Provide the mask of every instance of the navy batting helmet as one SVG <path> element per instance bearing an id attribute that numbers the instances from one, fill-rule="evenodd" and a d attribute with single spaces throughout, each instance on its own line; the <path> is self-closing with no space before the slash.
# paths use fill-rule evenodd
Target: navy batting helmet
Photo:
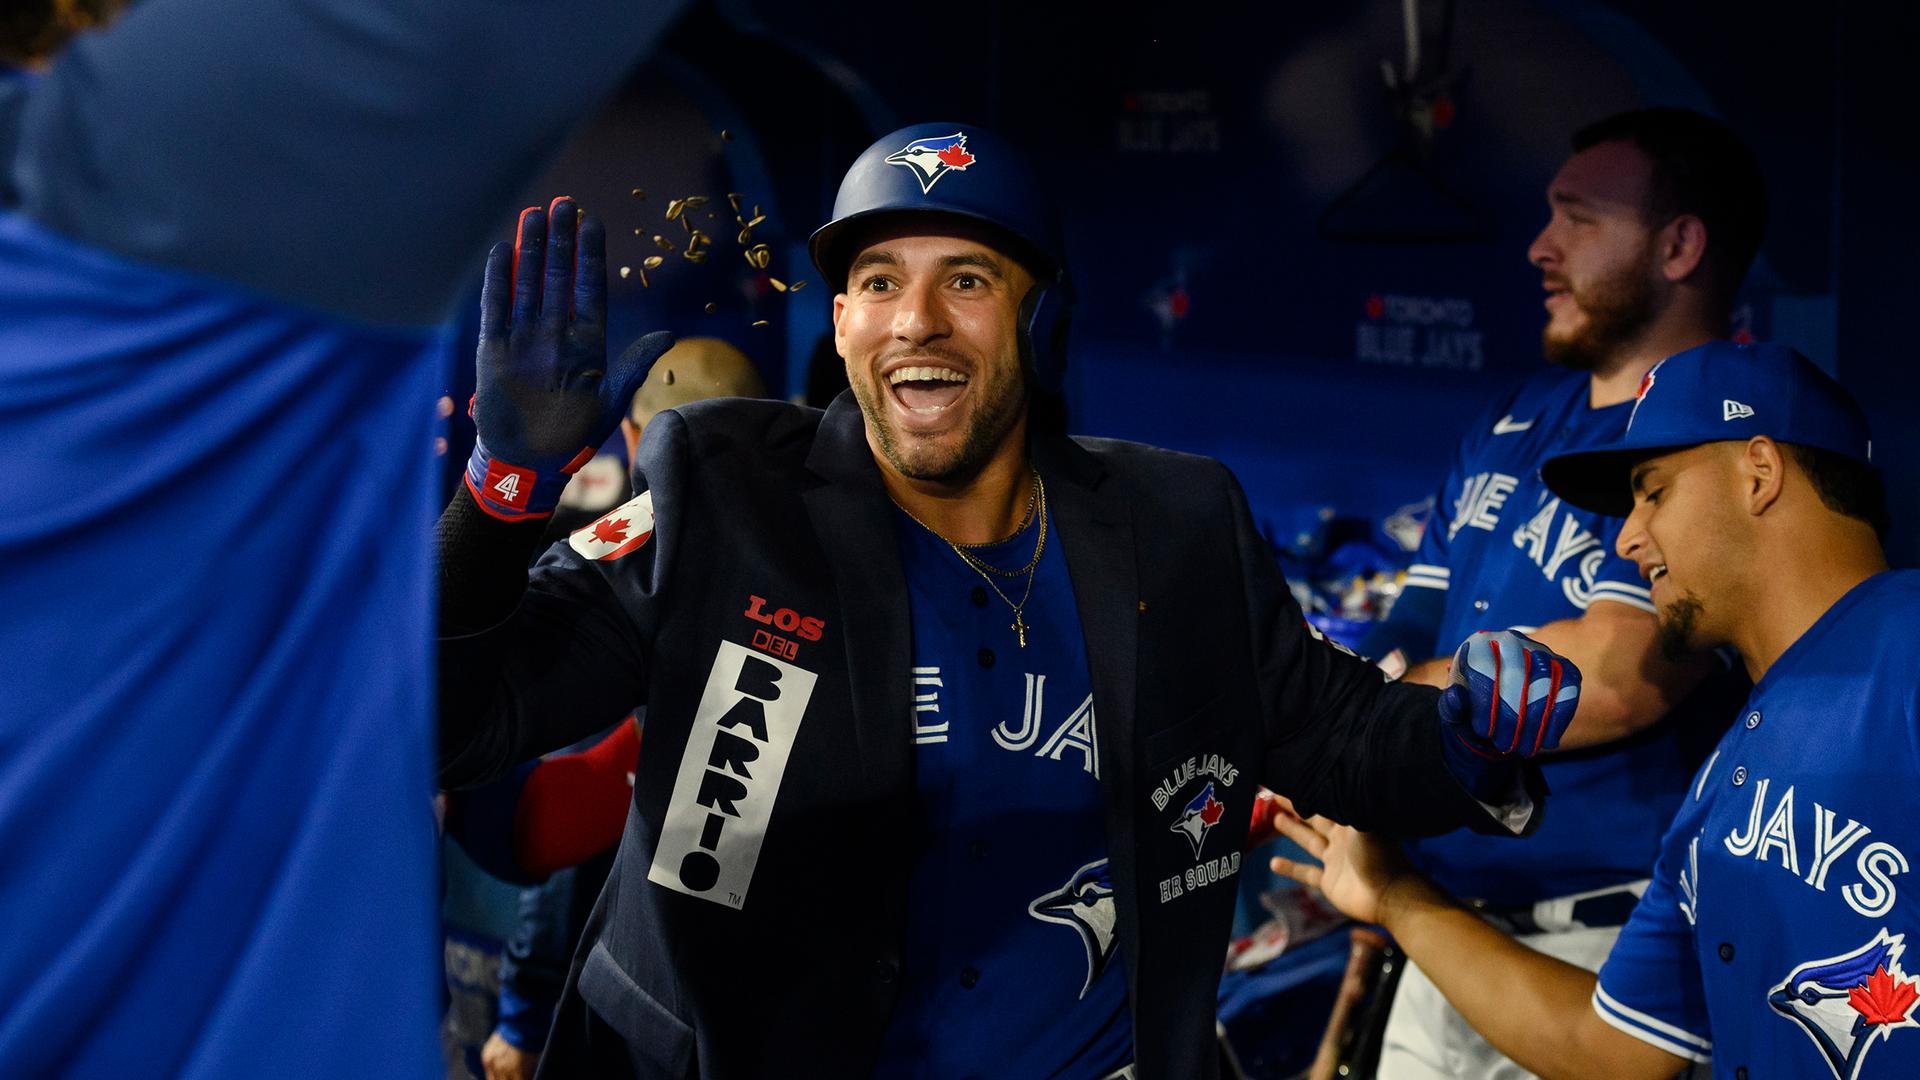
<path id="1" fill-rule="evenodd" d="M 811 235 L 809 248 L 815 266 L 834 289 L 844 289 L 853 255 L 854 226 L 896 215 L 931 214 L 952 216 L 983 224 L 1005 239 L 1005 250 L 1035 276 L 1036 286 L 1022 304 L 1021 347 L 1041 389 L 1057 393 L 1064 370 L 1066 337 L 1073 296 L 1062 251 L 1058 222 L 1034 172 L 1016 148 L 989 131 L 967 124 L 931 123 L 908 126 L 880 138 L 855 161 L 840 185 L 831 220 Z"/>

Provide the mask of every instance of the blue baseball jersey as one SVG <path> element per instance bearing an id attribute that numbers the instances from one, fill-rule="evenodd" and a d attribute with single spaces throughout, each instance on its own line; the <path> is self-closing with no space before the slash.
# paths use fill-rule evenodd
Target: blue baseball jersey
<path id="1" fill-rule="evenodd" d="M 0 1062 L 24 1076 L 290 1077 L 365 1072 L 408 1079 L 445 1075 L 436 1033 L 442 1008 L 433 797 L 431 528 L 438 499 L 435 409 L 450 353 L 437 327 L 511 198 L 582 110 L 621 78 L 677 5 L 574 0 L 526 19 L 492 5 L 373 5 L 360 0 L 144 0 L 108 29 L 78 36 L 39 79 L 0 85 L 0 385 L 0 450 L 8 495 L 0 531 L 0 928 Z M 471 60 L 512 54 L 519 83 Z"/>
<path id="2" fill-rule="evenodd" d="M 1614 553 L 1621 521 L 1567 506 L 1545 487 L 1539 465 L 1554 454 L 1607 445 L 1624 434 L 1632 403 L 1596 409 L 1588 406 L 1588 375 L 1550 369 L 1528 380 L 1479 418 L 1462 441 L 1406 580 L 1407 590 L 1437 590 L 1446 597 L 1431 655 L 1450 655 L 1459 642 L 1480 629 L 1534 629 L 1552 621 L 1580 617 L 1592 603 L 1613 602 L 1652 612 L 1650 593 L 1633 563 Z M 1554 804 L 1538 831 L 1523 843 L 1494 843 L 1462 832 L 1408 845 L 1415 861 L 1449 892 L 1509 907 L 1644 879 L 1658 854 L 1658 841 L 1717 728 L 1704 735 L 1686 723 L 1670 723 L 1618 746 L 1553 757 L 1542 766 Z"/>
<path id="3" fill-rule="evenodd" d="M 1680 1056 L 1714 1063 L 1714 1076 L 1826 1076 L 1851 1080 L 1920 1076 L 1920 1022 L 1915 1016 L 1920 984 L 1906 951 L 1920 940 L 1920 906 L 1911 887 L 1912 855 L 1920 855 L 1920 642 L 1909 630 L 1920 603 L 1920 570 L 1879 573 L 1842 597 L 1769 668 L 1697 777 L 1669 831 L 1652 881 L 1600 973 L 1593 1006 L 1613 1026 Z"/>
<path id="4" fill-rule="evenodd" d="M 1098 728 L 1079 618 L 1061 545 L 1050 535 L 1023 609 L 1027 645 L 1018 644 L 1011 607 L 943 541 L 902 513 L 896 516 L 912 611 L 915 763 L 920 818 L 901 997 L 889 1027 L 877 1077 L 1019 1076 L 1093 1079 L 1132 1061 L 1132 1034 L 1124 972 L 1119 961 L 1099 771 Z M 1013 539 L 976 552 L 987 563 L 1012 570 L 1032 558 L 1033 525 Z M 1010 599 L 1018 602 L 1027 583 L 1021 577 L 995 579 Z"/>

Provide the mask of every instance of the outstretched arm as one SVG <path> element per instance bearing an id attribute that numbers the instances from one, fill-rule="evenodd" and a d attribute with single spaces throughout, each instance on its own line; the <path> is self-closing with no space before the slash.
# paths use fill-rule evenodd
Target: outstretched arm
<path id="1" fill-rule="evenodd" d="M 1323 863 L 1321 867 L 1276 856 L 1270 866 L 1277 872 L 1321 889 L 1335 906 L 1355 920 L 1383 925 L 1467 1020 L 1498 1049 L 1529 1070 L 1546 1078 L 1594 1078 L 1598 1080 L 1660 1080 L 1676 1074 L 1690 1063 L 1620 1031 L 1603 1021 L 1590 1004 L 1596 981 L 1594 974 L 1529 948 L 1480 919 L 1411 868 L 1389 844 L 1324 818 L 1300 819 L 1283 806 L 1275 818 L 1277 829 Z"/>
<path id="2" fill-rule="evenodd" d="M 526 566 L 569 475 L 609 436 L 653 362 L 672 343 L 668 334 L 648 334 L 609 364 L 604 343 L 604 228 L 565 199 L 523 212 L 514 245 L 500 244 L 490 254 L 483 291 L 474 416 L 478 436 L 465 483 L 443 514 L 436 532 L 440 567 L 440 750 L 443 787 L 463 786 L 498 776 L 516 762 L 572 742 L 641 703 L 645 652 L 604 578 L 591 571 L 545 575 L 541 589 L 529 592 Z"/>
<path id="3" fill-rule="evenodd" d="M 17 180 L 27 216 L 65 236 L 136 259 L 237 283 L 279 298 L 372 324 L 413 327 L 439 323 L 459 294 L 492 222 L 559 149 L 571 126 L 645 55 L 685 1 L 563 0 L 534 5 L 508 0 L 377 4 L 358 0 L 143 0 L 110 29 L 76 38 L 37 85 L 21 119 Z"/>

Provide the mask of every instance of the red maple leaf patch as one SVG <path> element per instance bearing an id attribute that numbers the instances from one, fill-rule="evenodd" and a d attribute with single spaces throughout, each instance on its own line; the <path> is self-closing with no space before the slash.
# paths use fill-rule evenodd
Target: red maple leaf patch
<path id="1" fill-rule="evenodd" d="M 1210 798 L 1199 812 L 1199 816 L 1205 825 L 1210 827 L 1218 821 L 1224 812 L 1224 804 L 1214 799 Z"/>
<path id="2" fill-rule="evenodd" d="M 956 142 L 938 153 L 938 158 L 949 167 L 957 169 L 964 169 L 975 160 L 974 156 L 967 152 L 961 144 Z"/>
<path id="3" fill-rule="evenodd" d="M 593 538 L 605 543 L 617 544 L 627 540 L 626 531 L 630 523 L 628 519 L 621 518 L 611 520 L 603 519 L 595 522 L 591 529 Z"/>
<path id="4" fill-rule="evenodd" d="M 1884 966 L 1879 966 L 1863 985 L 1853 988 L 1849 993 L 1849 1004 L 1860 1013 L 1867 1024 L 1894 1024 L 1909 1021 L 1920 995 L 1914 980 L 1896 982 L 1887 972 Z"/>

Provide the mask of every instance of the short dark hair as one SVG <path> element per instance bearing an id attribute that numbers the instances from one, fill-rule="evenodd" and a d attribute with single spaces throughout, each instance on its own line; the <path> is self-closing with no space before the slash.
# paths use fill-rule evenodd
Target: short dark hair
<path id="1" fill-rule="evenodd" d="M 110 22 L 127 4 L 128 0 L 8 0 L 0 9 L 0 63 L 20 65 L 50 57 L 61 49 L 74 34 Z"/>
<path id="2" fill-rule="evenodd" d="M 1866 522 L 1883 541 L 1891 525 L 1883 477 L 1876 468 L 1836 452 L 1797 444 L 1782 444 L 1788 456 L 1808 478 L 1823 505 L 1833 512 Z"/>
<path id="3" fill-rule="evenodd" d="M 1766 184 L 1753 153 L 1725 124 L 1698 112 L 1678 107 L 1656 106 L 1619 113 L 1584 126 L 1574 133 L 1571 144 L 1576 152 L 1607 142 L 1626 142 L 1643 152 L 1652 161 L 1652 176 L 1645 214 L 1658 225 L 1684 214 L 1698 217 L 1705 225 L 1710 241 L 1703 261 L 1709 269 L 1714 297 L 1729 308 L 1764 238 L 1769 210 Z"/>

